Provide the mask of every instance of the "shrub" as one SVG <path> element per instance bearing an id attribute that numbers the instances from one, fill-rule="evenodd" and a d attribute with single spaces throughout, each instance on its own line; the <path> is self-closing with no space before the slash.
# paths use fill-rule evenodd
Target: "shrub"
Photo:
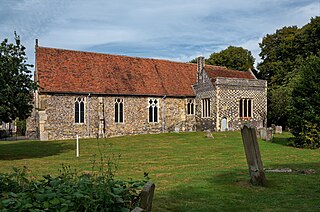
<path id="1" fill-rule="evenodd" d="M 17 133 L 18 136 L 24 136 L 26 132 L 26 120 L 21 120 L 17 119 L 16 121 Z"/>
<path id="2" fill-rule="evenodd" d="M 80 174 L 76 171 L 72 171 L 70 167 L 64 166 L 60 172 L 59 176 L 55 177 L 48 175 L 39 180 L 30 180 L 27 176 L 27 170 L 25 167 L 22 169 L 14 168 L 14 172 L 10 174 L 0 174 L 0 210 L 3 211 L 128 211 L 138 206 L 140 197 L 139 196 L 142 189 L 148 179 L 146 174 L 144 180 L 130 180 L 126 181 L 120 180 L 115 180 L 111 167 L 112 163 L 108 161 L 108 167 L 105 171 L 102 167 L 98 172 Z"/>
<path id="3" fill-rule="evenodd" d="M 303 65 L 298 68 L 299 77 L 293 88 L 293 94 L 291 104 L 289 108 L 289 126 L 293 135 L 295 136 L 294 142 L 295 146 L 299 147 L 320 148 L 320 88 L 319 84 L 320 78 L 320 57 L 313 56 L 306 59 Z"/>

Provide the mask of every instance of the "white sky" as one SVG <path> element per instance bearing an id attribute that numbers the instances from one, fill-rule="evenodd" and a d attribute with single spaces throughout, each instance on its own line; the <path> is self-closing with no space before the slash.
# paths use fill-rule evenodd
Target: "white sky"
<path id="1" fill-rule="evenodd" d="M 251 51 L 256 60 L 260 60 L 258 55 L 260 52 L 259 43 L 266 34 L 271 34 L 284 26 L 296 25 L 300 27 L 310 22 L 311 17 L 320 16 L 320 0 L 187 0 L 89 0 L 0 0 L 0 41 L 7 37 L 13 42 L 13 32 L 16 30 L 27 50 L 27 55 L 30 63 L 34 64 L 34 49 L 35 39 L 38 38 L 40 46 L 115 54 L 143 57 L 160 58 L 178 61 L 189 61 L 197 56 L 202 55 L 208 57 L 211 53 L 221 51 L 230 45 L 241 46 Z"/>

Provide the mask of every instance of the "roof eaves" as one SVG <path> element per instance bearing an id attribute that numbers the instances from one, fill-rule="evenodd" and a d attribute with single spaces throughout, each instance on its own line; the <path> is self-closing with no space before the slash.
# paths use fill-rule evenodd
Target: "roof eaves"
<path id="1" fill-rule="evenodd" d="M 194 97 L 197 95 L 184 94 L 186 95 L 169 95 L 163 94 L 165 95 L 153 94 L 124 94 L 118 93 L 120 94 L 110 93 L 105 93 L 87 92 L 70 92 L 52 91 L 40 91 L 39 93 L 40 95 L 44 94 L 59 95 L 87 95 L 102 96 L 131 96 L 150 97 L 166 97 L 175 98 L 173 97 L 182 98 Z"/>

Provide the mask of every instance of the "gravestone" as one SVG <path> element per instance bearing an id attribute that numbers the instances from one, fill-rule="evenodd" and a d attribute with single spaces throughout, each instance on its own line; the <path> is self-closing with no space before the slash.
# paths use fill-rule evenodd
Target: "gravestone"
<path id="1" fill-rule="evenodd" d="M 263 140 L 267 141 L 271 141 L 273 137 L 273 129 L 271 128 L 261 128 L 259 129 L 257 134 L 260 136 L 257 136 Z"/>
<path id="2" fill-rule="evenodd" d="M 266 133 L 266 139 L 264 140 L 268 141 L 271 141 L 273 138 L 273 129 L 271 128 L 267 128 Z"/>
<path id="3" fill-rule="evenodd" d="M 260 128 L 259 131 L 260 138 L 263 140 L 266 140 L 267 134 L 267 132 L 265 128 Z"/>
<path id="4" fill-rule="evenodd" d="M 247 162 L 249 170 L 249 174 L 251 179 L 251 183 L 254 185 L 263 186 L 266 184 L 266 180 L 265 173 L 263 169 L 263 165 L 262 162 L 256 134 L 256 129 L 244 125 L 242 129 L 241 130 L 242 138 L 244 146 Z"/>
<path id="5" fill-rule="evenodd" d="M 213 138 L 212 134 L 210 130 L 206 130 L 204 131 L 205 133 L 205 137 L 208 138 L 212 138 L 213 140 L 214 136 Z"/>
<path id="6" fill-rule="evenodd" d="M 275 134 L 282 134 L 282 126 L 276 126 L 275 129 Z"/>
<path id="7" fill-rule="evenodd" d="M 140 206 L 133 209 L 131 212 L 151 212 L 152 208 L 153 196 L 154 196 L 155 184 L 151 182 L 146 183 L 146 184 L 141 192 L 141 196 L 139 197 L 141 198 L 140 202 Z"/>
<path id="8" fill-rule="evenodd" d="M 148 182 L 144 187 L 141 193 L 141 198 L 140 207 L 144 209 L 144 211 L 149 212 L 150 212 L 152 208 L 152 204 L 155 187 L 155 184 L 151 182 Z"/>

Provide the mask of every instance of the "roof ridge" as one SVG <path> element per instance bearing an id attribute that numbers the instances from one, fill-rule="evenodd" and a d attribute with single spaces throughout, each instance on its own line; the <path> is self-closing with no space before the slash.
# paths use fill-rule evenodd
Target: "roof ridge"
<path id="1" fill-rule="evenodd" d="M 205 64 L 205 66 L 214 67 L 216 67 L 228 69 L 226 66 L 221 66 L 208 64 Z"/>
<path id="2" fill-rule="evenodd" d="M 215 68 L 222 68 L 229 71 L 242 72 L 246 72 L 244 73 L 251 71 L 251 72 L 253 75 L 254 76 L 255 76 L 252 72 L 251 70 L 242 71 L 233 69 L 230 69 L 225 66 L 221 66 L 211 65 L 207 64 L 209 65 L 206 64 L 206 66 L 212 67 Z"/>

